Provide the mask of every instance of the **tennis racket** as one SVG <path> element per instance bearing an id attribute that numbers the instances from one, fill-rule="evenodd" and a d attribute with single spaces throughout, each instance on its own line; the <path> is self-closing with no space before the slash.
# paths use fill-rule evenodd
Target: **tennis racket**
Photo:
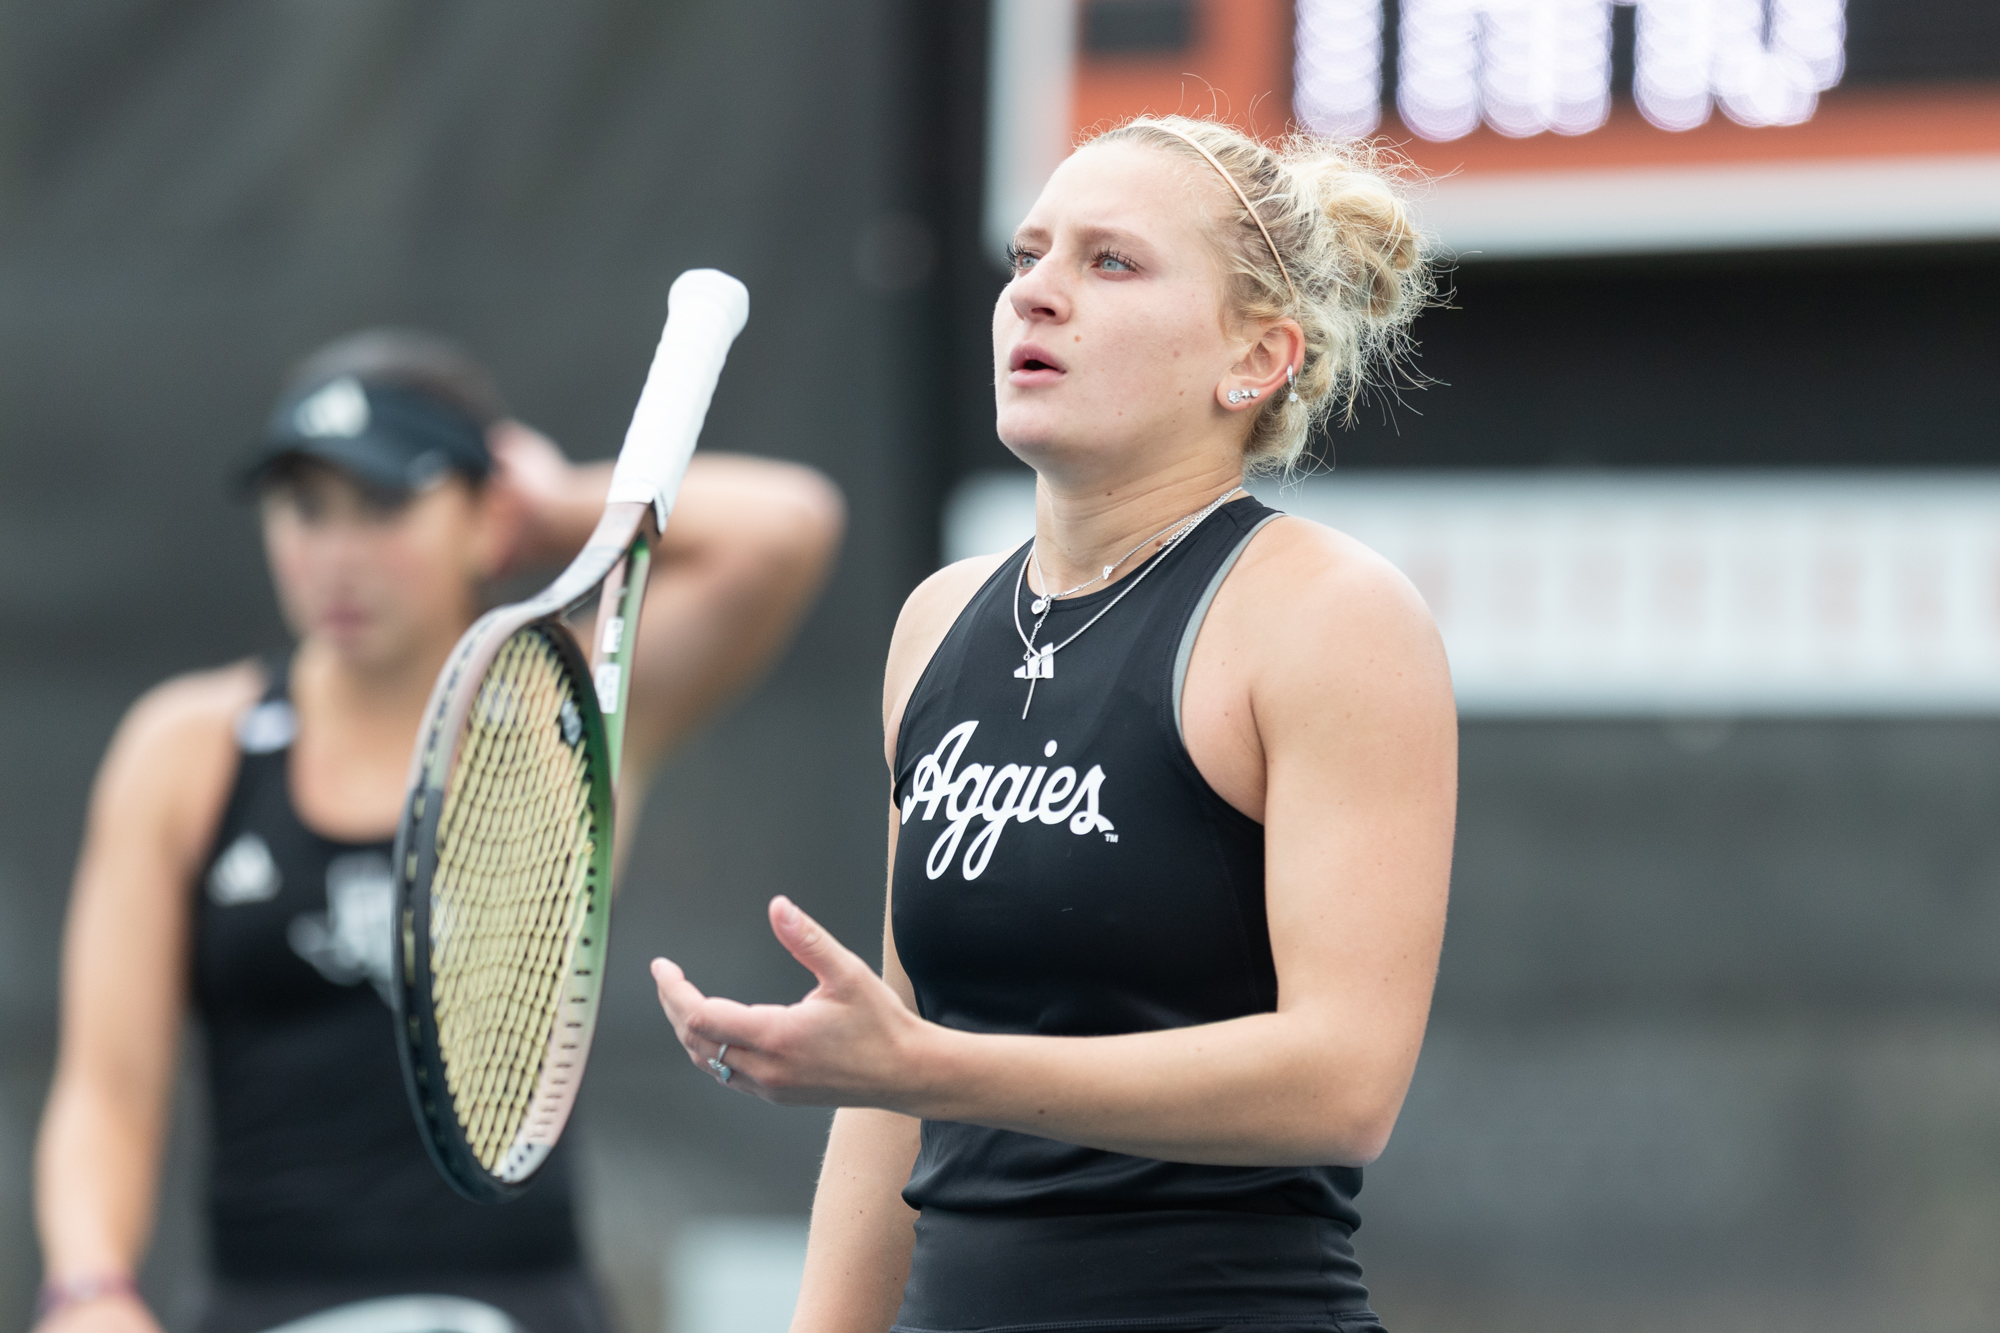
<path id="1" fill-rule="evenodd" d="M 668 318 L 613 474 L 604 513 L 583 550 L 550 586 L 532 599 L 485 613 L 460 639 L 433 689 L 414 751 L 409 789 L 395 844 L 398 1043 L 409 1096 L 426 1148 L 448 1183 L 475 1202 L 504 1202 L 526 1186 L 560 1138 L 584 1071 L 602 986 L 611 886 L 615 795 L 632 654 L 654 536 L 663 529 L 709 406 L 727 351 L 748 317 L 748 293 L 740 282 L 715 270 L 690 270 L 672 284 Z M 595 597 L 598 609 L 588 660 L 562 619 Z"/>

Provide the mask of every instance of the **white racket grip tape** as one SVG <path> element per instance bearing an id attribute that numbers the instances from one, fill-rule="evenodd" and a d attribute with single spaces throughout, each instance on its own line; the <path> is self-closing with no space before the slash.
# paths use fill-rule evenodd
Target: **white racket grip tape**
<path id="1" fill-rule="evenodd" d="M 742 282 L 715 269 L 693 269 L 680 274 L 668 293 L 668 318 L 614 470 L 607 501 L 651 503 L 662 531 L 693 452 L 729 348 L 748 320 L 749 294 Z"/>

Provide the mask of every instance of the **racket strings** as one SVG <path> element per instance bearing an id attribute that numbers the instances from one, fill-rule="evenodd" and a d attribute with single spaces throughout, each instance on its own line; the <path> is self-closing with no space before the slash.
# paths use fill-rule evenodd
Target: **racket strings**
<path id="1" fill-rule="evenodd" d="M 473 778 L 471 809 L 477 812 L 470 844 L 479 851 L 470 868 L 490 878 L 491 923 L 499 927 L 501 939 L 479 931 L 482 957 L 467 960 L 474 982 L 467 1034 L 473 1044 L 469 1085 L 453 1100 L 471 1111 L 466 1128 L 490 1159 L 502 1153 L 530 1095 L 546 1023 L 567 951 L 561 909 L 576 887 L 562 876 L 562 847 L 551 847 L 547 830 L 562 827 L 561 812 L 547 809 L 549 788 L 507 782 L 508 775 L 543 758 L 530 752 L 534 734 L 517 727 L 505 729 L 474 760 L 483 762 Z M 484 701 L 489 722 L 502 722 L 514 709 L 549 716 L 545 698 L 509 698 L 506 690 L 495 687 Z M 518 680 L 523 661 L 517 647 L 503 677 Z M 539 830 L 524 839 L 516 830 Z"/>
<path id="2" fill-rule="evenodd" d="M 481 680 L 467 717 L 438 827 L 431 933 L 433 1004 L 448 1090 L 466 1140 L 483 1167 L 496 1171 L 528 1118 L 543 1062 L 559 1017 L 573 954 L 586 916 L 597 831 L 592 809 L 589 748 L 582 743 L 575 681 L 541 628 L 529 628 L 510 636 Z"/>

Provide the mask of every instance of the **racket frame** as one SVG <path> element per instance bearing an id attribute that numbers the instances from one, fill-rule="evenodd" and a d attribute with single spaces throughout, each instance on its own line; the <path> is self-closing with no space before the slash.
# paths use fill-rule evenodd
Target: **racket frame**
<path id="1" fill-rule="evenodd" d="M 525 1190 L 561 1135 L 582 1079 L 601 997 L 613 873 L 616 793 L 632 658 L 656 527 L 652 505 L 613 501 L 577 558 L 544 591 L 527 601 L 494 609 L 473 624 L 456 645 L 429 698 L 412 761 L 409 802 L 399 823 L 393 854 L 396 883 L 396 1024 L 405 1084 L 428 1156 L 455 1191 L 474 1202 L 505 1202 Z M 590 801 L 598 826 L 585 883 L 587 905 L 551 1034 L 524 1119 L 495 1171 L 477 1158 L 452 1105 L 436 1021 L 430 945 L 439 820 L 479 682 L 511 636 L 537 627 L 577 682 L 584 744 L 593 756 Z M 564 619 L 596 595 L 599 605 L 588 661 Z"/>

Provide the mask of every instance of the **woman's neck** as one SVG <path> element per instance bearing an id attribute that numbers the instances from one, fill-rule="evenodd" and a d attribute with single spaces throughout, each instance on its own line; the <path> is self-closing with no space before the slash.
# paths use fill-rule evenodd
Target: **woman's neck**
<path id="1" fill-rule="evenodd" d="M 431 686 L 445 653 L 414 653 L 394 664 L 359 664 L 343 658 L 325 645 L 309 639 L 302 643 L 292 666 L 291 695 L 300 717 L 300 727 L 288 763 L 289 794 L 300 817 L 314 831 L 342 841 L 371 842 L 390 837 L 402 808 L 404 779 Z"/>
<path id="2" fill-rule="evenodd" d="M 293 667 L 292 688 L 295 701 L 324 720 L 360 734 L 414 735 L 435 681 L 453 645 L 443 642 L 441 652 L 431 645 L 388 663 L 357 663 L 310 639 L 301 643 Z"/>
<path id="3" fill-rule="evenodd" d="M 1243 482 L 1241 466 L 1209 459 L 1197 460 L 1126 482 L 1073 485 L 1042 475 L 1037 484 L 1035 558 L 1056 593 L 1101 576 L 1106 565 L 1116 565 L 1106 583 L 1115 582 L 1139 565 L 1172 535 L 1173 528 Z M 1047 591 L 1031 569 L 1029 578 L 1038 593 Z"/>

